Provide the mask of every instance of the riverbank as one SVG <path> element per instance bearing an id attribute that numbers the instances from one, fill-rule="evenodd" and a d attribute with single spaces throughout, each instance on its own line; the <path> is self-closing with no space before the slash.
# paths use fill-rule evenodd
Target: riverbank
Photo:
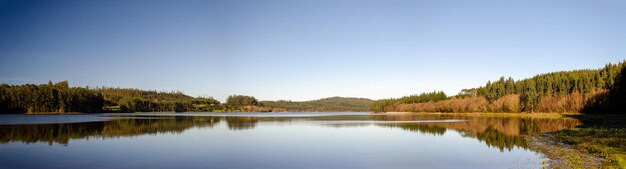
<path id="1" fill-rule="evenodd" d="M 575 115 L 570 117 L 579 119 L 583 121 L 583 125 L 577 128 L 563 130 L 546 134 L 530 139 L 531 146 L 535 141 L 534 149 L 545 154 L 555 166 L 550 168 L 595 168 L 594 159 L 589 156 L 599 159 L 599 168 L 626 168 L 626 115 Z M 536 143 L 537 139 L 541 144 Z"/>
<path id="2" fill-rule="evenodd" d="M 490 112 L 474 113 L 451 113 L 431 112 L 387 112 L 383 113 L 372 113 L 375 114 L 396 115 L 401 115 L 420 114 L 424 114 L 445 115 L 452 115 L 473 116 L 494 117 L 550 117 L 557 118 L 571 116 L 576 115 L 580 115 L 580 113 L 494 113 Z"/>
<path id="3" fill-rule="evenodd" d="M 76 112 L 29 112 L 27 113 L 23 113 L 21 114 L 34 115 L 63 115 L 80 114 L 84 114 L 86 113 Z"/>
<path id="4" fill-rule="evenodd" d="M 590 128 L 584 128 L 580 129 L 568 129 L 552 133 L 539 136 L 529 136 L 525 138 L 532 149 L 545 155 L 548 160 L 549 168 L 626 168 L 626 153 L 623 146 L 626 140 L 624 140 L 624 130 L 614 129 Z"/>
<path id="5" fill-rule="evenodd" d="M 531 149 L 542 154 L 547 160 L 545 164 L 547 168 L 599 168 L 604 160 L 603 158 L 597 157 L 585 152 L 585 151 L 574 148 L 570 145 L 559 142 L 554 137 L 554 135 L 548 134 L 544 134 L 539 136 L 525 136 L 524 138 L 528 144 Z"/>

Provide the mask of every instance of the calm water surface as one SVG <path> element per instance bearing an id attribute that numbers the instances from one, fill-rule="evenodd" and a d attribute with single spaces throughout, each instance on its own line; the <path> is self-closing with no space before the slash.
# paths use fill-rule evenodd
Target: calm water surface
<path id="1" fill-rule="evenodd" d="M 450 115 L 374 115 L 366 113 L 253 113 L 231 114 L 191 114 L 106 114 L 84 115 L 0 115 L 0 168 L 195 168 L 248 168 L 252 169 L 267 168 L 277 169 L 308 168 L 535 168 L 541 168 L 542 160 L 540 155 L 529 150 L 523 136 L 555 131 L 577 126 L 581 123 L 575 119 L 563 118 L 477 117 Z"/>

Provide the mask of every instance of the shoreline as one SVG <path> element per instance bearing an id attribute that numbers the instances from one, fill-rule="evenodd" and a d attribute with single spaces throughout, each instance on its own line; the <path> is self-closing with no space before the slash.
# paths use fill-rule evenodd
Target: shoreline
<path id="1" fill-rule="evenodd" d="M 544 165 L 548 168 L 599 168 L 606 159 L 598 157 L 579 149 L 573 148 L 573 146 L 559 141 L 555 139 L 553 134 L 541 134 L 543 135 L 531 136 L 523 136 L 524 140 L 528 143 L 530 149 L 541 155 L 545 161 Z"/>
<path id="2" fill-rule="evenodd" d="M 385 112 L 383 113 L 371 113 L 374 114 L 399 115 L 417 115 L 421 114 L 436 115 L 452 115 L 475 116 L 484 116 L 507 117 L 561 117 L 575 115 L 583 115 L 585 114 L 577 113 L 562 113 L 546 112 L 524 113 L 526 112 L 517 113 L 503 112 L 499 113 L 491 112 L 457 112 L 453 113 L 437 112 Z"/>
<path id="3" fill-rule="evenodd" d="M 73 115 L 84 114 L 88 114 L 90 113 L 74 112 L 31 112 L 29 113 L 18 113 L 16 114 L 33 115 Z"/>

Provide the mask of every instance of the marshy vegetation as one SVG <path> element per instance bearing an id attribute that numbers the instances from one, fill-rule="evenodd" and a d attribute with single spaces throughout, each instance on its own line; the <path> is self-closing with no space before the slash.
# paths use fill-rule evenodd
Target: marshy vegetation
<path id="1" fill-rule="evenodd" d="M 604 159 L 601 165 L 604 168 L 626 168 L 626 116 L 622 115 L 574 115 L 573 117 L 582 120 L 584 125 L 579 128 L 568 129 L 555 132 L 549 136 L 556 141 L 570 145 L 574 148 Z"/>

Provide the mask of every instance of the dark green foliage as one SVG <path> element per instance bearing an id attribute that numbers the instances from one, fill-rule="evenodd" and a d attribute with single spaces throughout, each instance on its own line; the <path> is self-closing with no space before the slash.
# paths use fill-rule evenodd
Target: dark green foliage
<path id="1" fill-rule="evenodd" d="M 237 107 L 242 106 L 261 106 L 258 101 L 257 99 L 252 96 L 236 95 L 232 95 L 228 97 L 226 103 L 228 105 Z"/>
<path id="2" fill-rule="evenodd" d="M 387 107 L 393 106 L 398 103 L 398 100 L 396 99 L 380 99 L 370 104 L 370 110 L 374 112 L 385 112 Z"/>
<path id="3" fill-rule="evenodd" d="M 602 95 L 598 95 L 593 98 L 593 101 L 590 106 L 585 107 L 584 112 L 591 113 L 612 113 L 623 114 L 626 110 L 626 70 L 622 62 L 622 67 L 620 70 L 619 74 L 616 75 L 613 73 L 609 73 L 615 70 L 615 69 L 608 71 L 602 71 L 605 72 L 609 72 L 608 74 L 615 77 L 615 79 L 605 84 L 613 83 L 615 84 L 609 87 L 609 92 Z"/>
<path id="4" fill-rule="evenodd" d="M 195 98 L 186 95 L 181 92 L 167 92 L 149 91 L 137 89 L 113 88 L 105 87 L 101 87 L 103 88 L 98 88 L 94 89 L 102 94 L 107 101 L 108 102 L 115 102 L 113 103 L 119 102 L 122 98 L 127 97 L 133 97 L 140 98 L 153 101 L 191 101 Z M 208 98 L 211 99 L 213 98 Z"/>
<path id="5" fill-rule="evenodd" d="M 609 104 L 610 110 L 608 111 L 615 112 L 622 111 L 626 110 L 626 69 L 622 68 L 620 73 L 617 77 L 615 83 L 612 87 L 609 93 L 608 99 L 607 100 L 607 104 Z"/>
<path id="6" fill-rule="evenodd" d="M 433 91 L 435 92 L 425 93 L 424 93 L 417 95 L 406 96 L 399 99 L 398 101 L 401 103 L 409 104 L 414 103 L 419 103 L 431 101 L 439 101 L 448 99 L 447 95 L 442 91 Z"/>
<path id="7" fill-rule="evenodd" d="M 120 109 L 127 112 L 175 112 L 192 111 L 193 107 L 192 103 L 188 101 L 181 101 L 177 102 L 173 101 L 152 101 L 144 99 L 133 97 L 123 97 L 119 102 Z"/>
<path id="8" fill-rule="evenodd" d="M 395 110 L 389 108 L 397 104 L 407 104 L 420 103 L 429 102 L 431 101 L 435 102 L 448 99 L 448 97 L 444 92 L 440 91 L 435 91 L 428 93 L 424 93 L 417 95 L 405 96 L 399 99 L 383 99 L 375 101 L 374 102 L 370 104 L 370 111 L 376 112 L 395 111 Z"/>
<path id="9" fill-rule="evenodd" d="M 67 81 L 62 81 L 53 85 L 51 81 L 47 84 L 35 85 L 31 84 L 23 85 L 14 85 L 0 84 L 0 113 L 25 113 L 48 112 L 100 112 L 104 102 L 101 94 L 85 88 L 69 87 Z"/>
<path id="10" fill-rule="evenodd" d="M 100 112 L 174 112 L 197 111 L 212 111 L 223 108 L 218 101 L 212 98 L 196 98 L 182 94 L 181 92 L 167 92 L 147 91 L 135 89 L 105 88 L 107 87 L 93 89 L 77 87 L 69 87 L 67 81 L 63 81 L 55 84 L 51 82 L 47 84 L 37 85 L 30 84 L 22 85 L 14 85 L 0 84 L 0 113 L 27 113 L 50 112 L 64 113 L 65 112 L 81 112 L 85 113 Z"/>
<path id="11" fill-rule="evenodd" d="M 492 101 L 504 96 L 508 94 L 512 94 L 515 93 L 516 89 L 519 89 L 515 84 L 514 80 L 512 78 L 508 78 L 506 81 L 504 77 L 499 77 L 501 78 L 497 81 L 493 82 L 493 83 L 489 81 L 484 87 L 479 88 L 475 91 L 477 96 L 484 96 L 487 100 Z"/>
<path id="12" fill-rule="evenodd" d="M 214 106 L 220 104 L 219 101 L 212 98 L 201 98 L 203 97 L 196 98 L 186 95 L 181 92 L 168 92 L 148 91 L 136 89 L 110 88 L 102 87 L 93 90 L 100 92 L 104 96 L 107 106 L 119 106 L 122 112 L 175 112 L 198 111 L 212 111 Z"/>
<path id="13" fill-rule="evenodd" d="M 384 99 L 378 100 L 370 104 L 370 111 L 377 112 L 383 112 L 387 111 L 388 108 L 397 104 L 407 104 L 420 103 L 432 101 L 435 102 L 448 99 L 448 97 L 444 92 L 440 91 L 436 91 L 428 93 L 424 93 L 417 95 L 406 96 L 399 99 Z"/>
<path id="14" fill-rule="evenodd" d="M 362 111 L 368 111 L 368 105 L 372 103 L 373 101 L 369 99 L 361 98 L 352 98 L 334 97 L 316 100 L 299 102 L 293 101 L 262 101 L 261 103 L 265 106 L 284 109 L 287 111 L 301 112 L 302 111 L 326 112 L 335 111 L 343 111 L 341 112 L 349 111 L 353 112 Z"/>

